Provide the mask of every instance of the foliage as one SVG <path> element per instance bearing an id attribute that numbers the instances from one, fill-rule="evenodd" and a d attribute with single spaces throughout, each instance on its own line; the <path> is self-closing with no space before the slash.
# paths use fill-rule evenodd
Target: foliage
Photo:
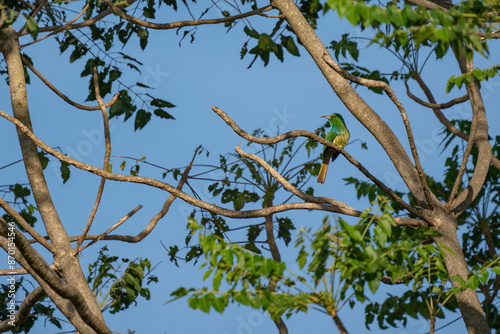
<path id="1" fill-rule="evenodd" d="M 120 259 L 116 256 L 109 256 L 105 253 L 109 250 L 104 246 L 99 252 L 98 257 L 95 262 L 89 265 L 89 273 L 87 279 L 88 283 L 91 284 L 92 290 L 98 301 L 100 307 L 103 312 L 109 309 L 112 314 L 125 310 L 133 303 L 137 305 L 137 298 L 140 296 L 147 300 L 151 299 L 150 290 L 144 286 L 158 282 L 158 278 L 151 274 L 152 269 L 149 260 L 145 259 L 138 259 L 131 261 L 125 258 Z M 127 264 L 126 268 L 122 267 Z"/>

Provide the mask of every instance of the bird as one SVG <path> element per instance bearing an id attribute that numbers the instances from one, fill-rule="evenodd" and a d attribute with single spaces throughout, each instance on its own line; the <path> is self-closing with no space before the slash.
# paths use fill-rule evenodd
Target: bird
<path id="1" fill-rule="evenodd" d="M 331 127 L 330 131 L 326 134 L 325 139 L 331 142 L 335 145 L 343 149 L 347 144 L 349 140 L 350 134 L 346 126 L 343 117 L 337 113 L 333 113 L 328 116 L 320 116 L 328 119 Z M 325 180 L 326 175 L 330 161 L 334 161 L 338 157 L 339 153 L 333 147 L 324 146 L 323 151 L 323 159 L 322 163 L 321 168 L 318 175 L 317 182 L 323 184 Z"/>

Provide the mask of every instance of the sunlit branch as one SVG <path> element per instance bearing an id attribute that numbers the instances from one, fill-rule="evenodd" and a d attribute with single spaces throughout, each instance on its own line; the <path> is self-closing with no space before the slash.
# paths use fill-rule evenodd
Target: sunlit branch
<path id="1" fill-rule="evenodd" d="M 365 175 L 399 204 L 411 213 L 430 224 L 430 221 L 423 215 L 405 202 L 397 195 L 369 172 L 356 160 L 344 150 L 323 138 L 315 134 L 308 131 L 298 130 L 291 131 L 277 136 L 265 138 L 253 136 L 243 130 L 223 111 L 219 108 L 212 106 L 212 110 L 218 114 L 239 136 L 250 141 L 262 144 L 272 144 L 292 138 L 301 136 L 309 138 L 319 142 L 320 143 L 333 148 L 340 152 L 347 160 L 361 171 Z M 334 201 L 330 199 L 325 199 L 329 201 Z M 275 176 L 281 177 L 279 174 Z"/>
<path id="2" fill-rule="evenodd" d="M 405 109 L 390 86 L 386 83 L 387 82 L 362 78 L 357 77 L 346 71 L 329 57 L 323 57 L 323 60 L 334 70 L 348 80 L 367 87 L 379 88 L 385 91 L 387 95 L 399 110 L 406 129 L 408 140 L 418 174 L 422 188 L 423 188 L 427 204 L 431 210 L 433 210 L 433 206 L 429 188 L 426 179 L 418 154 L 409 120 Z"/>
<path id="3" fill-rule="evenodd" d="M 105 142 L 105 151 L 104 156 L 103 169 L 108 169 L 110 160 L 111 152 L 111 142 L 109 126 L 109 117 L 108 112 L 100 93 L 97 68 L 95 66 L 93 69 L 93 77 L 94 87 L 96 99 L 98 103 L 101 110 L 103 121 L 103 127 Z M 98 209 L 102 196 L 106 179 L 104 176 L 101 180 L 97 193 L 96 199 L 89 218 L 80 238 L 77 243 L 75 250 L 75 254 L 78 254 L 81 245 L 83 241 L 85 236 L 89 231 Z"/>
<path id="4" fill-rule="evenodd" d="M 22 56 L 23 63 L 36 75 L 37 75 L 42 82 L 46 84 L 49 88 L 66 102 L 71 105 L 79 109 L 90 111 L 96 110 L 100 110 L 100 105 L 94 106 L 86 106 L 75 102 L 70 99 L 56 88 L 42 75 L 30 64 L 26 58 Z M 109 107 L 115 103 L 119 95 L 117 92 L 111 100 L 104 105 L 106 108 Z"/>
<path id="5" fill-rule="evenodd" d="M 273 9 L 273 7 L 269 5 L 249 12 L 227 17 L 216 19 L 208 19 L 190 20 L 180 21 L 168 23 L 154 23 L 142 20 L 135 17 L 127 14 L 122 10 L 113 4 L 111 0 L 103 0 L 110 8 L 115 14 L 126 20 L 130 22 L 147 28 L 159 30 L 175 29 L 188 26 L 194 26 L 210 24 L 216 24 L 234 21 L 235 20 L 245 18 L 251 16 L 260 14 Z"/>
<path id="6" fill-rule="evenodd" d="M 37 252 L 33 248 L 22 232 L 14 228 L 15 234 L 14 242 L 16 249 L 16 261 L 26 269 L 37 281 L 40 285 L 44 285 L 53 290 L 57 296 L 69 300 L 78 312 L 78 315 L 91 327 L 97 332 L 109 333 L 104 322 L 98 322 L 93 319 L 93 315 L 85 300 L 78 290 L 69 287 L 56 273 L 48 264 L 42 256 Z M 6 249 L 5 241 L 9 232 L 9 226 L 4 219 L 0 217 L 0 246 Z"/>
<path id="7" fill-rule="evenodd" d="M 461 164 L 447 203 L 447 207 L 450 211 L 462 181 L 462 179 L 465 173 L 467 164 L 472 148 L 474 145 L 474 139 L 476 135 L 478 113 L 476 109 L 473 108 L 473 113 L 470 132 L 469 137 L 465 151 L 463 155 Z"/>
<path id="8" fill-rule="evenodd" d="M 190 204 L 217 214 L 231 218 L 252 218 L 261 217 L 279 212 L 294 210 L 317 210 L 345 214 L 350 215 L 352 211 L 330 205 L 314 203 L 288 203 L 276 205 L 272 207 L 252 210 L 246 210 L 240 211 L 227 209 L 195 198 L 181 191 L 167 183 L 154 179 L 146 177 L 118 174 L 113 173 L 91 165 L 82 162 L 69 157 L 50 147 L 35 136 L 25 125 L 6 113 L 0 110 L 0 115 L 16 125 L 20 131 L 33 141 L 37 146 L 58 159 L 78 168 L 111 180 L 149 185 L 166 191 Z M 421 221 L 409 218 L 401 218 L 396 220 L 396 223 L 403 225 L 422 226 L 426 224 Z M 335 148 L 331 143 L 312 133 L 305 131 L 299 131 L 302 135 L 306 134 L 312 138 L 326 144 L 330 144 Z M 422 216 L 419 212 L 412 209 L 418 216 Z M 346 152 L 342 154 L 349 156 Z"/>
<path id="9" fill-rule="evenodd" d="M 176 196 L 170 195 L 165 202 L 162 209 L 151 219 L 149 223 L 140 233 L 135 236 L 123 235 L 113 235 L 109 236 L 109 234 L 139 210 L 143 206 L 139 206 L 124 217 L 105 232 L 95 239 L 80 249 L 82 250 L 96 242 L 102 239 L 109 240 L 118 240 L 132 243 L 136 243 L 142 240 L 151 233 L 151 232 L 156 226 L 159 220 L 165 216 L 174 200 L 176 199 Z M 184 171 L 178 184 L 176 189 L 181 190 L 183 186 L 186 182 L 188 178 L 189 173 L 193 165 L 194 160 L 197 155 L 199 150 L 202 147 L 198 147 L 195 151 L 192 159 L 190 163 Z"/>

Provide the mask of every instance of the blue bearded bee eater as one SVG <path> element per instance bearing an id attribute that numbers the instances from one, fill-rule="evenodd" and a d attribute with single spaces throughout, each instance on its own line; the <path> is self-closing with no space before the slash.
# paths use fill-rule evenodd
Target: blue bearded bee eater
<path id="1" fill-rule="evenodd" d="M 350 137 L 350 134 L 345 124 L 343 117 L 339 113 L 334 113 L 328 116 L 320 116 L 329 120 L 331 127 L 330 131 L 326 134 L 325 139 L 331 142 L 335 145 L 343 149 L 347 144 Z M 318 175 L 317 182 L 323 184 L 325 180 L 326 175 L 330 161 L 334 161 L 338 157 L 339 153 L 334 149 L 328 146 L 324 146 L 323 151 L 323 159 L 322 163 L 321 168 Z"/>

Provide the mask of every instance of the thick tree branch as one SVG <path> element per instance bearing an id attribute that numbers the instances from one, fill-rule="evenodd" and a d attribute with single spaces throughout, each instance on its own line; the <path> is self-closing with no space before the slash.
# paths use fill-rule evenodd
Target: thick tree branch
<path id="1" fill-rule="evenodd" d="M 477 127 L 473 138 L 468 138 L 478 147 L 478 155 L 473 174 L 465 190 L 459 194 L 451 208 L 456 215 L 461 214 L 475 199 L 483 187 L 489 168 L 492 158 L 491 144 L 488 139 L 488 123 L 483 99 L 480 90 L 479 83 L 474 77 L 470 84 L 466 85 L 474 117 L 477 117 Z M 472 72 L 473 68 L 472 60 L 467 60 L 463 54 L 458 57 L 460 67 L 462 74 L 466 74 Z"/>
<path id="2" fill-rule="evenodd" d="M 53 246 L 54 254 L 54 262 L 67 284 L 71 286 L 74 305 L 86 323 L 95 330 L 102 333 L 109 332 L 107 328 L 102 315 L 79 264 L 78 259 L 70 258 L 73 250 L 70 243 L 69 238 L 59 217 L 47 185 L 39 157 L 37 147 L 26 134 L 18 129 L 18 137 L 25 167 L 32 193 L 49 238 Z M 28 103 L 24 70 L 21 58 L 17 33 L 12 27 L 0 30 L 0 50 L 4 56 L 7 67 L 12 107 L 15 120 L 31 133 L 33 133 Z M 28 262 L 33 258 L 27 258 Z"/>
<path id="3" fill-rule="evenodd" d="M 433 210 L 433 202 L 431 195 L 420 160 L 407 114 L 405 109 L 390 86 L 386 83 L 387 82 L 362 78 L 357 77 L 346 71 L 331 58 L 325 56 L 324 59 L 327 64 L 338 73 L 348 80 L 362 85 L 367 87 L 378 88 L 383 90 L 399 110 L 407 133 L 407 137 L 418 174 L 422 188 L 424 192 L 429 209 Z"/>
<path id="4" fill-rule="evenodd" d="M 234 21 L 235 20 L 245 18 L 251 16 L 260 14 L 273 9 L 272 6 L 266 6 L 249 12 L 227 17 L 216 19 L 204 19 L 194 20 L 180 21 L 168 23 L 154 23 L 142 20 L 135 17 L 127 14 L 122 10 L 113 4 L 111 0 L 103 0 L 115 14 L 126 20 L 130 22 L 147 28 L 159 30 L 175 29 L 188 26 L 194 26 L 210 24 L 216 24 Z"/>
<path id="5" fill-rule="evenodd" d="M 97 69 L 95 66 L 93 69 L 93 76 L 95 95 L 102 113 L 103 123 L 104 136 L 105 140 L 105 151 L 104 156 L 103 169 L 108 169 L 111 153 L 111 142 L 109 126 L 109 116 L 105 105 L 100 94 Z M 75 255 L 77 255 L 80 247 L 83 241 L 85 236 L 89 231 L 98 209 L 102 196 L 104 189 L 106 179 L 101 177 L 101 181 L 97 193 L 96 199 L 89 218 L 80 238 L 77 243 L 75 250 Z"/>

